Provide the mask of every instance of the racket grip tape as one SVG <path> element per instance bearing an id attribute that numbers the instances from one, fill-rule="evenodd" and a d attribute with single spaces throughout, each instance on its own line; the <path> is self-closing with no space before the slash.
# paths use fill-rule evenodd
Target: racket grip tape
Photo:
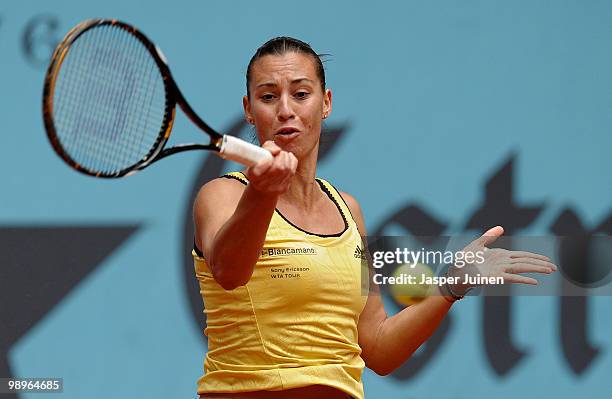
<path id="1" fill-rule="evenodd" d="M 252 166 L 265 159 L 273 159 L 272 154 L 267 150 L 263 148 L 247 142 L 236 137 L 227 135 L 224 135 L 222 144 L 219 153 L 222 158 L 229 160 L 248 166 Z"/>

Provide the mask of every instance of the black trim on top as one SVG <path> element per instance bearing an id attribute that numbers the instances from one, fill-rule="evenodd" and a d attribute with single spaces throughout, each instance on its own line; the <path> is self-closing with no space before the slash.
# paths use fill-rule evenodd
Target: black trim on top
<path id="1" fill-rule="evenodd" d="M 275 211 L 283 220 L 296 229 L 309 235 L 325 238 L 334 237 L 340 237 L 348 230 L 349 226 L 348 220 L 342 208 L 328 188 L 319 178 L 315 178 L 322 190 L 334 204 L 342 218 L 344 224 L 344 228 L 341 232 L 330 234 L 319 234 L 307 231 L 294 224 L 286 217 L 282 214 L 278 208 L 275 208 Z M 242 178 L 234 175 L 228 174 L 221 176 L 222 178 L 235 179 L 246 185 L 248 184 L 248 179 L 241 170 L 239 173 L 244 177 Z M 338 190 L 332 186 L 346 206 L 346 202 L 342 197 Z M 350 209 L 347 204 L 347 210 L 348 208 L 350 214 Z M 350 217 L 354 220 L 351 213 Z"/>
<path id="2" fill-rule="evenodd" d="M 298 230 L 310 235 L 316 236 L 324 238 L 335 237 L 339 237 L 343 235 L 347 231 L 349 227 L 348 221 L 341 207 L 336 200 L 332 194 L 319 178 L 315 178 L 315 179 L 321 188 L 334 204 L 338 210 L 343 220 L 344 224 L 344 228 L 341 232 L 332 234 L 319 234 L 307 231 L 299 227 L 294 224 L 289 220 L 276 208 L 275 209 L 276 213 L 282 218 L 290 225 Z"/>
<path id="3" fill-rule="evenodd" d="M 195 240 L 195 236 L 194 239 L 194 248 L 193 248 L 195 252 L 199 257 L 203 257 L 203 253 L 202 252 L 197 246 Z"/>
<path id="4" fill-rule="evenodd" d="M 334 189 L 338 194 L 338 195 L 342 200 L 348 210 L 350 215 L 353 220 L 354 222 L 355 220 L 355 218 L 353 216 L 349 206 L 348 205 L 346 201 L 343 197 L 340 192 L 335 186 L 330 183 L 329 183 Z"/>
<path id="5" fill-rule="evenodd" d="M 247 185 L 247 181 L 244 180 L 239 177 L 232 175 L 228 174 L 224 174 L 226 175 L 220 176 L 221 178 L 232 179 L 239 181 L 245 185 Z M 243 175 L 244 177 L 244 174 Z"/>

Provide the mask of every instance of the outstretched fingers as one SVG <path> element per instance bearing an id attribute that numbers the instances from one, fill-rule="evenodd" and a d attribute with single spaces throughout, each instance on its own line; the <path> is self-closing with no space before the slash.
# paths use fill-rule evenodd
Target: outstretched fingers
<path id="1" fill-rule="evenodd" d="M 510 258 L 520 258 L 525 257 L 543 260 L 544 261 L 550 261 L 550 258 L 544 255 L 539 254 L 526 251 L 510 251 Z"/>
<path id="2" fill-rule="evenodd" d="M 544 267 L 548 269 L 552 272 L 557 270 L 557 266 L 550 261 L 533 258 L 525 257 L 519 257 L 515 258 L 511 258 L 508 263 L 512 265 L 517 264 L 530 264 Z"/>
<path id="3" fill-rule="evenodd" d="M 503 273 L 502 276 L 503 277 L 505 282 L 524 284 L 533 285 L 538 285 L 538 281 L 535 279 L 530 277 L 514 274 L 507 273 Z"/>
<path id="4" fill-rule="evenodd" d="M 505 272 L 510 274 L 529 273 L 540 273 L 549 274 L 553 272 L 551 268 L 547 266 L 537 265 L 529 263 L 517 263 L 515 264 L 511 264 L 505 268 Z"/>

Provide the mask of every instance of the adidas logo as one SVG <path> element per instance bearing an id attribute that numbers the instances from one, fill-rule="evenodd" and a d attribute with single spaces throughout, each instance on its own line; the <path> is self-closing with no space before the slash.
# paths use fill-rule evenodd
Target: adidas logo
<path id="1" fill-rule="evenodd" d="M 357 245 L 354 253 L 354 257 L 357 258 L 364 260 L 366 260 L 366 256 L 364 251 Z"/>

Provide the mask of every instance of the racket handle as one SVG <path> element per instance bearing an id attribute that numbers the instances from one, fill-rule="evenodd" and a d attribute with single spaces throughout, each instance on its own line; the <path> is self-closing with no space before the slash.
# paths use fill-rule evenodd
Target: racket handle
<path id="1" fill-rule="evenodd" d="M 222 158 L 237 162 L 246 166 L 252 166 L 265 159 L 273 159 L 272 154 L 267 150 L 263 148 L 247 142 L 236 137 L 227 135 L 224 135 L 222 144 L 219 153 Z"/>

